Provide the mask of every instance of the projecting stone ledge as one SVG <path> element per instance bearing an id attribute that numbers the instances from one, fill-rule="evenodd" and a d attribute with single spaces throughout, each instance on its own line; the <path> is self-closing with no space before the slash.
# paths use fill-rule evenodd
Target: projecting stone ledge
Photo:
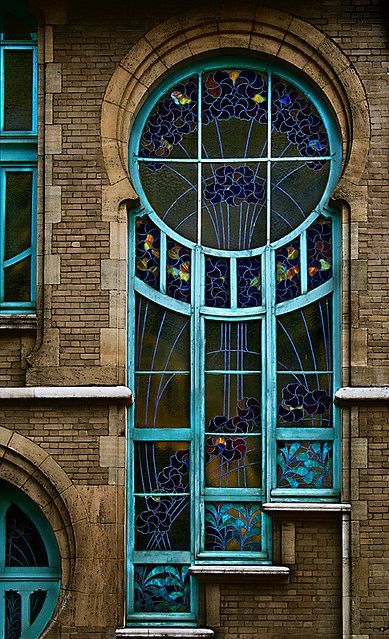
<path id="1" fill-rule="evenodd" d="M 232 578 L 235 580 L 240 580 L 255 579 L 259 577 L 288 577 L 290 573 L 290 569 L 286 566 L 262 565 L 237 565 L 195 565 L 190 567 L 189 572 L 203 581 L 221 581 L 227 578 Z"/>
<path id="2" fill-rule="evenodd" d="M 333 503 L 311 502 L 269 502 L 263 504 L 263 510 L 266 512 L 312 512 L 316 513 L 337 512 L 346 512 L 351 510 L 351 505 L 347 503 Z"/>
<path id="3" fill-rule="evenodd" d="M 0 387 L 0 400 L 71 400 L 75 401 L 82 400 L 103 400 L 122 403 L 132 405 L 134 400 L 132 392 L 128 387 L 124 386 L 33 386 L 31 387 Z"/>
<path id="4" fill-rule="evenodd" d="M 335 394 L 334 403 L 339 406 L 346 405 L 353 405 L 363 403 L 370 403 L 374 402 L 379 403 L 389 403 L 389 386 L 384 386 L 380 387 L 344 387 L 337 390 Z"/>
<path id="5" fill-rule="evenodd" d="M 164 628 L 125 628 L 116 630 L 116 638 L 118 639 L 127 637 L 133 639 L 153 638 L 158 639 L 208 639 L 213 637 L 214 633 L 212 629 L 190 628 L 170 628 L 166 627 Z"/>

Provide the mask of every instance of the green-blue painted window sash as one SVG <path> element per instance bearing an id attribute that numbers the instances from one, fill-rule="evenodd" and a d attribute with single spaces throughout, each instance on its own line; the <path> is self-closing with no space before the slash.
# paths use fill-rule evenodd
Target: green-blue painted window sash
<path id="1" fill-rule="evenodd" d="M 20 137 L 26 141 L 30 138 L 36 138 L 37 134 L 37 106 L 38 84 L 38 76 L 37 49 L 36 45 L 28 45 L 24 42 L 21 44 L 4 44 L 0 41 L 0 140 L 9 138 Z M 4 52 L 12 50 L 24 50 L 32 52 L 32 126 L 30 130 L 4 130 L 4 95 L 5 79 Z"/>
<path id="2" fill-rule="evenodd" d="M 6 168 L 0 166 L 0 235 L 1 239 L 0 246 L 0 311 L 3 313 L 29 313 L 35 308 L 36 300 L 36 217 L 37 183 L 37 169 L 34 165 L 26 166 L 13 163 L 7 164 Z M 6 192 L 6 175 L 13 172 L 30 172 L 32 175 L 31 210 L 31 226 L 30 231 L 31 243 L 29 248 L 10 259 L 5 260 L 5 244 Z M 4 301 L 4 279 L 5 269 L 9 266 L 20 261 L 31 255 L 31 268 L 30 272 L 31 292 L 31 296 L 29 301 L 16 301 L 8 302 Z"/>

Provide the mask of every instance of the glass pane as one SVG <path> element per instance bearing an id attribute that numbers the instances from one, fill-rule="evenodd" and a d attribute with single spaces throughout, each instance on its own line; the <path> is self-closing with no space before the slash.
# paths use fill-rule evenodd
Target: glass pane
<path id="1" fill-rule="evenodd" d="M 156 442 L 135 442 L 134 447 L 134 481 L 136 493 L 149 493 L 156 492 L 179 493 L 189 491 L 189 444 L 186 442 L 168 441 L 160 441 Z"/>
<path id="2" fill-rule="evenodd" d="M 5 602 L 5 639 L 20 639 L 21 633 L 21 596 L 18 592 L 11 590 L 4 592 Z"/>
<path id="3" fill-rule="evenodd" d="M 295 371 L 303 370 L 308 371 L 332 370 L 332 322 L 331 318 L 332 308 L 331 298 L 327 297 L 319 301 L 277 318 L 277 334 L 278 370 Z"/>
<path id="4" fill-rule="evenodd" d="M 190 303 L 191 297 L 191 250 L 185 247 L 168 238 L 167 243 L 167 274 L 166 283 L 168 295 L 179 300 Z"/>
<path id="5" fill-rule="evenodd" d="M 285 441 L 283 442 L 278 442 L 277 451 L 277 486 L 284 488 L 332 488 L 333 484 L 333 442 L 304 441 L 296 442 Z"/>
<path id="6" fill-rule="evenodd" d="M 290 156 L 301 157 L 315 157 L 329 154 L 329 146 L 326 131 L 321 118 L 313 104 L 302 91 L 285 80 L 273 75 L 272 90 L 272 157 Z M 320 162 L 312 160 L 312 167 L 320 166 Z"/>
<path id="7" fill-rule="evenodd" d="M 185 428 L 190 426 L 190 375 L 168 374 L 137 375 L 135 381 L 135 427 L 158 428 Z"/>
<path id="8" fill-rule="evenodd" d="M 315 223 L 307 230 L 307 254 L 308 276 L 308 290 L 313 289 L 327 281 L 332 277 L 332 225 L 331 221 L 320 216 Z"/>
<path id="9" fill-rule="evenodd" d="M 278 375 L 278 393 L 277 402 L 278 426 L 317 427 L 328 427 L 332 426 L 332 374 L 323 375 L 311 374 L 309 375 Z"/>
<path id="10" fill-rule="evenodd" d="M 31 36 L 31 32 L 36 30 L 36 26 L 29 25 L 23 22 L 20 18 L 13 14 L 3 9 L 3 20 L 4 40 L 29 40 Z"/>
<path id="11" fill-rule="evenodd" d="M 266 163 L 257 164 L 251 163 L 238 163 L 224 164 L 208 163 L 202 165 L 202 244 L 213 248 L 231 250 L 240 250 L 261 247 L 266 241 Z"/>
<path id="12" fill-rule="evenodd" d="M 146 216 L 136 221 L 136 274 L 140 279 L 154 288 L 159 290 L 160 260 L 160 231 L 156 225 Z"/>
<path id="13" fill-rule="evenodd" d="M 134 589 L 135 593 L 134 612 L 165 612 L 169 613 L 190 612 L 190 591 L 189 566 L 175 565 L 135 565 L 134 570 Z"/>
<path id="14" fill-rule="evenodd" d="M 257 257 L 251 257 L 239 259 L 237 261 L 237 280 L 238 302 L 238 308 L 244 308 L 253 307 L 261 305 L 261 256 Z"/>
<path id="15" fill-rule="evenodd" d="M 4 87 L 4 130 L 8 131 L 15 130 L 22 130 L 27 131 L 32 130 L 33 126 L 32 121 L 32 104 L 33 92 L 32 77 L 33 65 L 32 67 L 33 54 L 31 50 L 6 50 L 4 52 L 4 72 L 5 76 Z"/>
<path id="16" fill-rule="evenodd" d="M 4 273 L 4 300 L 7 302 L 29 302 L 31 298 L 31 257 L 28 257 L 21 261 L 5 268 Z"/>
<path id="17" fill-rule="evenodd" d="M 162 497 L 135 497 L 135 549 L 151 551 L 160 550 L 190 550 L 190 496 L 175 497 L 166 496 Z"/>
<path id="18" fill-rule="evenodd" d="M 208 158 L 249 157 L 263 157 L 267 151 L 267 110 L 268 106 L 267 85 L 267 77 L 265 73 L 250 69 L 214 69 L 204 74 L 202 82 L 202 156 Z"/>
<path id="19" fill-rule="evenodd" d="M 143 157 L 174 158 L 197 157 L 197 130 L 198 108 L 198 76 L 194 75 L 171 87 L 159 100 L 153 109 L 144 127 L 140 144 L 139 155 Z"/>
<path id="20" fill-rule="evenodd" d="M 262 519 L 261 506 L 256 503 L 243 503 L 235 502 L 229 503 L 211 502 L 205 502 L 205 550 L 214 551 L 232 551 L 237 552 L 248 551 L 257 552 L 261 551 Z"/>
<path id="21" fill-rule="evenodd" d="M 37 618 L 45 602 L 47 595 L 47 591 L 41 590 L 33 592 L 30 596 L 30 625 L 32 625 Z"/>
<path id="22" fill-rule="evenodd" d="M 294 161 L 296 162 L 276 162 L 272 163 L 271 184 L 271 240 L 276 241 L 294 229 L 304 221 L 320 201 L 327 184 L 330 166 L 329 161 L 320 161 L 318 168 L 312 168 L 312 162 Z"/>
<path id="23" fill-rule="evenodd" d="M 300 285 L 300 243 L 298 238 L 288 245 L 278 249 L 275 253 L 276 281 L 276 301 L 277 303 L 297 297 L 301 293 Z"/>
<path id="24" fill-rule="evenodd" d="M 32 204 L 32 180 L 33 174 L 29 171 L 6 171 L 5 233 L 4 254 L 4 260 L 12 258 L 30 247 L 31 243 L 31 226 Z"/>
<path id="25" fill-rule="evenodd" d="M 244 375 L 235 374 L 217 375 L 206 374 L 206 432 L 238 433 L 259 432 L 261 423 L 260 407 L 261 389 L 261 378 L 260 374 L 252 375 L 248 374 Z"/>
<path id="26" fill-rule="evenodd" d="M 229 259 L 223 258 L 206 256 L 205 261 L 205 306 L 225 308 L 230 306 L 230 264 Z"/>
<path id="27" fill-rule="evenodd" d="M 21 567 L 48 566 L 48 559 L 46 550 L 42 539 L 37 529 L 30 519 L 15 504 L 11 504 L 7 510 L 6 515 L 6 540 L 5 563 L 7 567 Z"/>
<path id="28" fill-rule="evenodd" d="M 256 436 L 242 437 L 216 435 L 205 437 L 205 482 L 206 487 L 225 488 L 259 488 L 261 484 L 261 438 Z"/>
<path id="29" fill-rule="evenodd" d="M 190 318 L 170 310 L 148 300 L 136 294 L 136 371 L 189 371 L 190 367 L 189 333 L 190 329 Z"/>
<path id="30" fill-rule="evenodd" d="M 140 162 L 139 169 L 142 185 L 149 202 L 156 214 L 172 229 L 184 237 L 194 242 L 197 241 L 197 165 L 177 162 L 164 164 Z"/>
<path id="31" fill-rule="evenodd" d="M 205 364 L 207 370 L 261 370 L 261 321 L 231 322 L 214 321 L 206 320 L 206 355 Z"/>

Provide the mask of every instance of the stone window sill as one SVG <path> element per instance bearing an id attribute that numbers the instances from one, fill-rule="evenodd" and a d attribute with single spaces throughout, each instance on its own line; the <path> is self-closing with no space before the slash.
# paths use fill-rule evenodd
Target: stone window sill
<path id="1" fill-rule="evenodd" d="M 118 639 L 127 637 L 133 639 L 153 638 L 158 639 L 208 639 L 213 637 L 214 633 L 212 629 L 190 628 L 170 628 L 166 627 L 164 628 L 125 628 L 116 630 L 116 638 Z"/>
<path id="2" fill-rule="evenodd" d="M 67 386 L 60 387 L 56 386 L 32 386 L 30 387 L 0 387 L 0 400 L 68 400 L 78 401 L 81 400 L 109 400 L 126 404 L 132 404 L 134 400 L 131 390 L 125 386 L 77 386 L 73 387 Z"/>
<path id="3" fill-rule="evenodd" d="M 203 581 L 220 581 L 226 578 L 231 578 L 242 579 L 264 577 L 288 577 L 290 573 L 288 566 L 260 565 L 221 565 L 196 565 L 190 567 L 189 572 Z"/>
<path id="4" fill-rule="evenodd" d="M 351 511 L 351 505 L 347 503 L 331 503 L 309 502 L 270 502 L 263 504 L 263 510 L 270 513 L 275 512 L 304 512 L 325 513 Z"/>
<path id="5" fill-rule="evenodd" d="M 37 317 L 35 313 L 27 314 L 10 314 L 0 313 L 0 329 L 12 329 L 35 330 L 37 327 Z"/>
<path id="6" fill-rule="evenodd" d="M 335 394 L 334 404 L 341 406 L 350 406 L 361 403 L 369 403 L 373 402 L 382 403 L 389 403 L 389 386 L 384 386 L 382 387 L 346 387 L 338 389 Z"/>

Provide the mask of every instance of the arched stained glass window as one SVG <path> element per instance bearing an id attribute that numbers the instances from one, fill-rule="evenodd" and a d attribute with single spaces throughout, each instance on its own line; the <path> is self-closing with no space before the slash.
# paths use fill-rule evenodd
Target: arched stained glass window
<path id="1" fill-rule="evenodd" d="M 59 595 L 60 565 L 57 544 L 47 521 L 33 503 L 19 492 L 4 482 L 0 482 L 0 620 L 1 636 L 5 639 L 34 639 L 39 636 L 47 624 L 54 610 Z"/>
<path id="2" fill-rule="evenodd" d="M 339 376 L 339 221 L 327 204 L 339 174 L 341 158 L 339 136 L 330 108 L 306 82 L 277 67 L 268 67 L 251 59 L 223 58 L 171 75 L 147 101 L 138 116 L 130 140 L 130 170 L 141 204 L 129 218 L 129 385 L 135 389 L 135 409 L 129 414 L 128 479 L 128 623 L 154 622 L 196 622 L 196 585 L 188 570 L 193 563 L 271 563 L 270 524 L 261 504 L 272 499 L 337 500 L 339 488 L 338 414 L 331 401 Z"/>

